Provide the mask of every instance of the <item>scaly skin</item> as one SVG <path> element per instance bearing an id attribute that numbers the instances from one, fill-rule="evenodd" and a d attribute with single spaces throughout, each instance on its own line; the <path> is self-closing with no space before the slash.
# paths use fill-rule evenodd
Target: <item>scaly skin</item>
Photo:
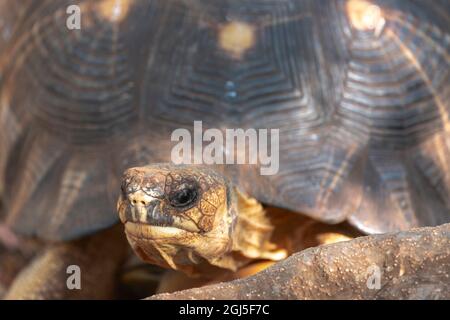
<path id="1" fill-rule="evenodd" d="M 104 299 L 114 298 L 117 275 L 120 267 L 126 255 L 127 247 L 123 234 L 123 227 L 119 225 L 80 240 L 50 245 L 27 267 L 18 275 L 4 298 L 9 299 Z M 81 290 L 68 290 L 67 285 L 67 280 L 70 275 L 66 273 L 68 265 L 79 265 L 81 272 Z"/>

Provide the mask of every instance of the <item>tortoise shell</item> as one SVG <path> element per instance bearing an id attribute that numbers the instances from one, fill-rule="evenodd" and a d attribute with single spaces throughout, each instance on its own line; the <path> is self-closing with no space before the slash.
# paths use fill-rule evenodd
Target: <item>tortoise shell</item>
<path id="1" fill-rule="evenodd" d="M 367 234 L 450 222 L 450 3 L 446 1 L 368 1 L 360 0 L 335 1 L 299 0 L 172 0 L 168 1 L 120 0 L 77 1 L 0 1 L 0 195 L 5 209 L 7 222 L 22 233 L 58 240 L 78 237 L 117 223 L 115 200 L 118 194 L 121 174 L 127 167 L 170 161 L 171 133 L 178 128 L 192 129 L 194 120 L 203 120 L 203 128 L 234 128 L 279 129 L 279 173 L 261 176 L 258 165 L 227 165 L 219 168 L 244 190 L 264 203 L 286 208 L 332 224 L 346 220 Z M 80 8 L 80 29 L 68 29 L 68 7 L 75 4 Z"/>

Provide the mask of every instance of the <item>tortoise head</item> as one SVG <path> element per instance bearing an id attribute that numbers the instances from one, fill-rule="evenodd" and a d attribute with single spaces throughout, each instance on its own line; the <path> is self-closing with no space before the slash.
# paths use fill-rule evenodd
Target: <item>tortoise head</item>
<path id="1" fill-rule="evenodd" d="M 183 166 L 168 164 L 155 164 L 149 166 L 129 169 L 124 174 L 121 195 L 118 202 L 118 210 L 121 220 L 124 224 L 127 237 L 132 247 L 139 257 L 150 263 L 182 271 L 189 274 L 206 274 L 213 277 L 219 272 L 235 270 L 254 259 L 280 260 L 286 256 L 285 252 L 274 251 L 274 244 L 269 241 L 274 227 L 266 216 L 262 205 L 255 199 L 248 197 L 221 175 L 205 166 Z"/>
<path id="2" fill-rule="evenodd" d="M 129 169 L 123 174 L 122 191 L 118 203 L 118 210 L 121 220 L 124 224 L 127 237 L 135 252 L 145 261 L 165 267 L 181 270 L 193 274 L 200 265 L 213 265 L 224 267 L 220 261 L 231 250 L 233 226 L 237 217 L 231 205 L 232 201 L 228 182 L 220 175 L 213 171 L 204 167 L 190 166 L 181 166 L 166 164 L 156 164 L 149 166 Z"/>

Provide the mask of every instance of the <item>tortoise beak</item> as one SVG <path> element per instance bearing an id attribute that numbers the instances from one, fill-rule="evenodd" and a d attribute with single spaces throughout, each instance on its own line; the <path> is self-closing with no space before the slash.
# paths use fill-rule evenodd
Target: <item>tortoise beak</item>
<path id="1" fill-rule="evenodd" d="M 126 195 L 121 195 L 118 205 L 118 210 L 121 221 L 125 223 L 129 221 L 137 223 L 147 224 L 157 226 L 171 226 L 173 223 L 173 218 L 171 215 L 165 214 L 161 209 L 162 204 L 160 199 L 153 198 L 140 190 Z"/>
<path id="2" fill-rule="evenodd" d="M 151 227 L 172 227 L 191 232 L 199 232 L 200 230 L 196 224 L 193 221 L 173 212 L 169 213 L 164 210 L 165 203 L 164 199 L 152 197 L 141 189 L 130 192 L 125 192 L 123 189 L 118 201 L 117 208 L 120 219 L 123 224 L 130 222 L 143 228 L 144 226 Z"/>

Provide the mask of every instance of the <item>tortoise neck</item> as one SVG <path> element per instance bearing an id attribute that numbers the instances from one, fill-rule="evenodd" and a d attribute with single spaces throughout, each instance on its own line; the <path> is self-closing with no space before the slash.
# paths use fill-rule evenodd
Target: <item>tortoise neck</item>
<path id="1" fill-rule="evenodd" d="M 270 245 L 270 239 L 273 231 L 273 227 L 265 212 L 262 204 L 255 199 L 247 196 L 235 188 L 235 202 L 237 214 L 235 228 L 233 234 L 232 251 L 237 251 L 247 258 L 254 259 L 261 258 Z"/>
<path id="2" fill-rule="evenodd" d="M 230 200 L 227 206 L 228 217 L 233 221 L 230 226 L 230 246 L 226 253 L 221 255 L 207 260 L 211 265 L 228 270 L 236 271 L 248 264 L 253 260 L 262 259 L 277 261 L 287 257 L 287 252 L 285 248 L 281 248 L 270 241 L 274 227 L 267 216 L 262 204 L 255 199 L 247 196 L 241 192 L 235 187 L 229 187 L 228 194 Z"/>

